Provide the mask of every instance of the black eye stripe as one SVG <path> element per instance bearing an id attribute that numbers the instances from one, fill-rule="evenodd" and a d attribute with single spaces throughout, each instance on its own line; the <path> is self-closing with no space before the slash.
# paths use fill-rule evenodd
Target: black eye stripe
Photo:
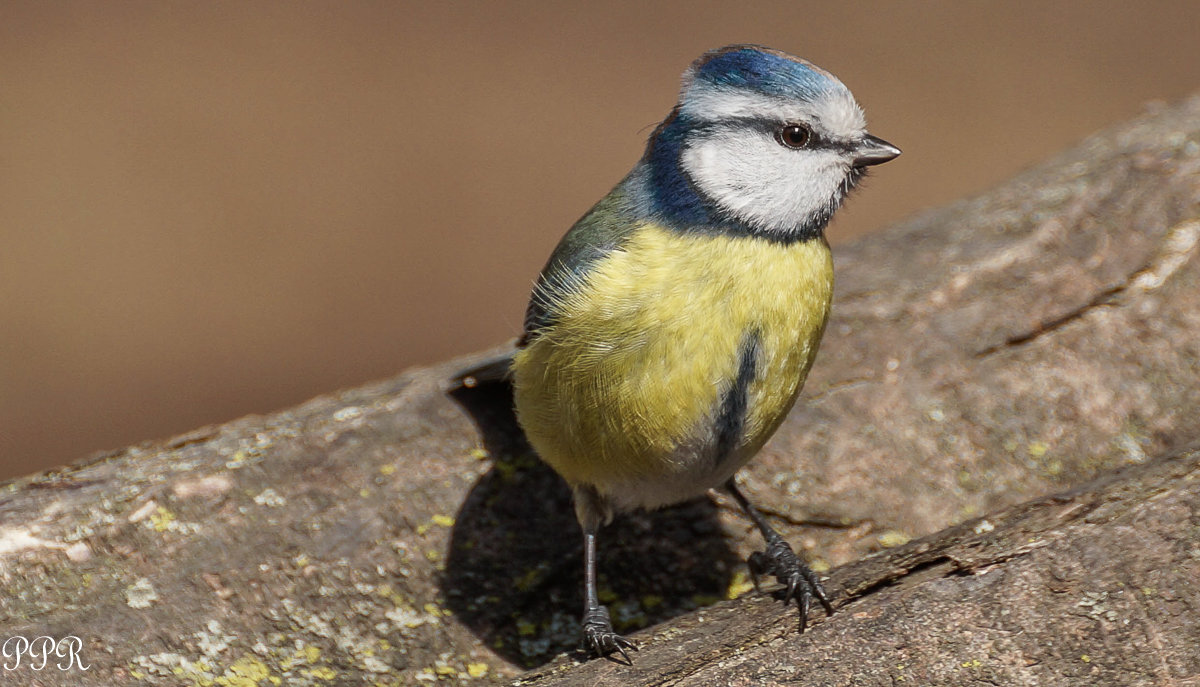
<path id="1" fill-rule="evenodd" d="M 692 126 L 692 131 L 701 135 L 714 135 L 732 130 L 743 129 L 753 129 L 778 142 L 777 134 L 783 127 L 793 124 L 807 126 L 810 133 L 809 139 L 803 150 L 829 150 L 849 154 L 853 149 L 853 144 L 847 141 L 830 139 L 806 124 L 799 122 L 790 122 L 754 117 L 733 117 L 715 121 L 697 122 Z"/>

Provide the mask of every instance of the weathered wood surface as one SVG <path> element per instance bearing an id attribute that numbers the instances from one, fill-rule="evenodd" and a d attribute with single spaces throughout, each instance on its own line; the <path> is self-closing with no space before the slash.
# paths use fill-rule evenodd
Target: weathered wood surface
<path id="1" fill-rule="evenodd" d="M 611 661 L 592 661 L 579 667 L 562 662 L 519 680 L 522 685 L 862 685 L 1200 685 L 1200 450 L 1128 469 L 1070 492 L 1021 504 L 835 570 L 830 584 L 841 600 L 833 618 L 798 636 L 795 617 L 767 595 L 715 605 L 650 633 L 630 667 Z"/>
<path id="2" fill-rule="evenodd" d="M 537 684 L 1100 684 L 1195 684 L 1200 536 L 1194 444 L 1200 437 L 1200 98 L 1103 133 L 978 198 L 953 204 L 836 251 L 838 282 L 833 318 L 807 390 L 788 422 L 743 477 L 748 492 L 820 569 L 828 568 L 841 613 L 798 637 L 793 610 L 756 594 L 710 606 L 746 590 L 743 557 L 761 544 L 725 501 L 705 501 L 621 519 L 601 536 L 603 584 L 619 624 L 627 629 L 666 622 L 634 637 L 646 644 L 632 668 L 598 660 L 567 669 L 561 660 L 524 678 Z M 482 356 L 407 373 L 265 417 L 252 417 L 114 453 L 0 486 L 0 636 L 79 636 L 89 671 L 4 670 L 4 685 L 417 684 L 423 681 L 506 682 L 573 645 L 580 601 L 577 533 L 563 486 L 533 459 L 512 425 L 501 387 L 450 394 L 452 374 Z M 1017 504 L 1075 488 L 1064 497 Z"/>

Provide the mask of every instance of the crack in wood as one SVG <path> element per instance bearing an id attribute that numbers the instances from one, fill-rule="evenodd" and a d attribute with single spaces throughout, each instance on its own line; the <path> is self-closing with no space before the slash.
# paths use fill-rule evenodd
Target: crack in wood
<path id="1" fill-rule="evenodd" d="M 945 577 L 964 573 L 958 566 L 958 562 L 948 555 L 942 554 L 919 562 L 913 565 L 894 569 L 869 583 L 852 590 L 843 590 L 845 596 L 841 603 L 836 605 L 839 609 L 866 597 L 888 588 L 899 586 L 911 579 L 927 579 L 930 575 L 917 575 L 921 573 L 939 568 L 946 568 L 944 573 L 932 575 L 938 577 Z"/>
<path id="2" fill-rule="evenodd" d="M 1053 332 L 1072 322 L 1081 319 L 1096 309 L 1117 305 L 1121 296 L 1129 290 L 1144 293 L 1160 288 L 1167 280 L 1192 259 L 1200 240 L 1200 221 L 1193 220 L 1177 224 L 1168 229 L 1159 244 L 1159 249 L 1143 267 L 1130 274 L 1120 283 L 1102 291 L 1085 304 L 1059 316 L 1043 322 L 1029 331 L 1008 338 L 1002 342 L 986 347 L 975 354 L 975 358 L 984 358 L 1004 349 L 1021 346 Z"/>
<path id="3" fill-rule="evenodd" d="M 1029 331 L 1007 338 L 1003 342 L 989 346 L 977 352 L 974 357 L 981 358 L 987 357 L 1001 350 L 1021 346 L 1053 332 L 1099 308 L 1114 305 L 1117 297 L 1127 289 L 1129 285 L 1128 281 L 1105 290 L 1085 304 L 1059 316 L 1043 322 Z"/>

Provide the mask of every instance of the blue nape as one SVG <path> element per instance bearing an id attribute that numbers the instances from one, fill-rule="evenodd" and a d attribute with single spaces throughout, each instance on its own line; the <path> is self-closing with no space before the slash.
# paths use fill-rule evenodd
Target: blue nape
<path id="1" fill-rule="evenodd" d="M 699 227 L 718 223 L 710 206 L 698 193 L 681 168 L 681 157 L 684 134 L 693 126 L 680 115 L 675 115 L 652 137 L 646 158 L 650 169 L 650 181 L 649 188 L 652 196 L 651 203 L 653 209 L 660 219 L 675 227 Z"/>

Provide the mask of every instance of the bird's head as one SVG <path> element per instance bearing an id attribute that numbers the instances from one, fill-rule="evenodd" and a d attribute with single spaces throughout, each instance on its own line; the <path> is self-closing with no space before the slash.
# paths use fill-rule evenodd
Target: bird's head
<path id="1" fill-rule="evenodd" d="M 833 75 L 802 59 L 760 46 L 733 45 L 706 53 L 686 71 L 678 104 L 652 136 L 644 159 L 650 169 L 650 182 L 656 210 L 677 222 L 743 225 L 758 234 L 782 239 L 820 233 L 840 203 L 869 166 L 886 162 L 901 154 L 897 147 L 867 133 L 863 112 L 848 89 Z"/>

